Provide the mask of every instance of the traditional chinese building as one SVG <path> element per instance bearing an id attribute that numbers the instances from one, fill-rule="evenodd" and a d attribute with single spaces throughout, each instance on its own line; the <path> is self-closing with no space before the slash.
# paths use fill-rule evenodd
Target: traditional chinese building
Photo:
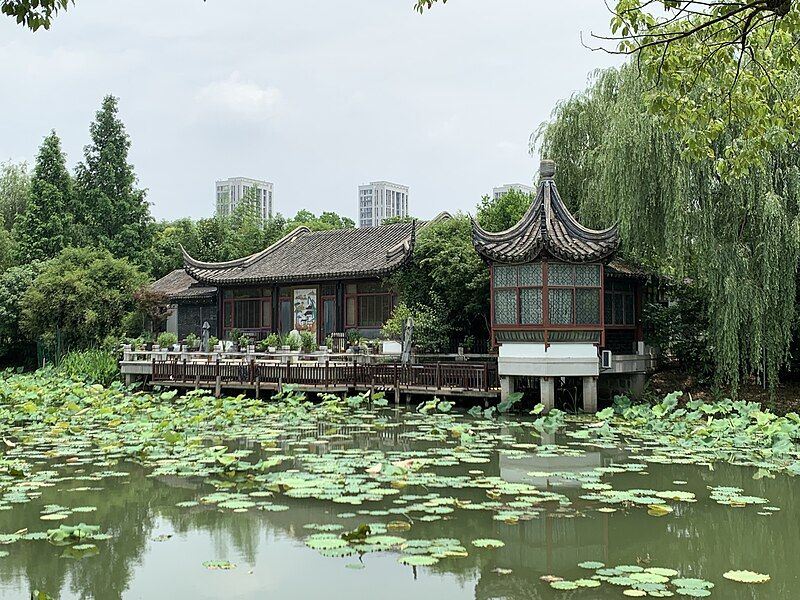
<path id="1" fill-rule="evenodd" d="M 498 363 L 503 396 L 513 392 L 519 383 L 537 380 L 542 400 L 546 407 L 554 406 L 555 387 L 561 378 L 582 378 L 581 392 L 585 411 L 596 411 L 598 378 L 602 373 L 631 376 L 630 387 L 641 385 L 646 367 L 641 321 L 643 278 L 639 272 L 614 257 L 621 243 L 616 226 L 599 231 L 586 228 L 575 219 L 561 199 L 554 180 L 555 164 L 551 161 L 542 161 L 538 191 L 529 209 L 520 221 L 508 230 L 496 233 L 486 232 L 473 220 L 473 245 L 489 266 L 491 282 L 491 324 L 493 345 L 498 349 Z"/>
<path id="2" fill-rule="evenodd" d="M 259 340 L 274 332 L 285 334 L 293 330 L 312 332 L 320 344 L 332 333 L 356 330 L 365 338 L 376 338 L 397 304 L 397 294 L 385 284 L 385 278 L 403 266 L 411 256 L 415 241 L 416 223 L 400 223 L 378 227 L 311 232 L 307 227 L 299 227 L 261 252 L 234 261 L 213 263 L 196 260 L 184 251 L 184 268 L 168 275 L 153 286 L 156 291 L 163 291 L 176 302 L 178 337 L 198 331 L 203 321 L 189 322 L 198 315 L 188 307 L 189 316 L 183 317 L 185 303 L 182 299 L 196 288 L 213 297 L 213 304 L 218 316 L 212 323 L 212 335 L 227 339 L 234 330 Z"/>

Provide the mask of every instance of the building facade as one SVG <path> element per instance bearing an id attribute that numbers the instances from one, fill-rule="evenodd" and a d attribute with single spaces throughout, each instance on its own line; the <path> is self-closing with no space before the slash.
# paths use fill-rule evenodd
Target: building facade
<path id="1" fill-rule="evenodd" d="M 532 196 L 536 194 L 536 188 L 522 184 L 517 183 L 513 184 L 507 184 L 493 188 L 493 198 L 497 200 L 504 195 L 513 190 L 525 194 Z"/>
<path id="2" fill-rule="evenodd" d="M 273 201 L 274 185 L 270 182 L 240 177 L 216 181 L 216 215 L 222 217 L 231 215 L 244 199 L 251 198 L 257 202 L 259 216 L 264 220 L 271 218 L 273 214 Z"/>
<path id="3" fill-rule="evenodd" d="M 546 408 L 553 408 L 556 388 L 568 379 L 581 381 L 575 388 L 587 412 L 593 412 L 597 405 L 599 375 L 626 376 L 628 389 L 640 386 L 652 357 L 644 346 L 641 319 L 642 292 L 645 278 L 643 274 L 615 256 L 621 240 L 616 227 L 598 231 L 589 229 L 578 223 L 563 203 L 555 184 L 555 164 L 551 161 L 542 161 L 540 185 L 527 212 L 514 227 L 499 233 L 486 232 L 473 220 L 473 246 L 490 268 L 492 342 L 498 353 L 498 366 L 503 395 L 507 396 L 521 386 L 538 389 Z"/>
<path id="4" fill-rule="evenodd" d="M 211 333 L 223 339 L 230 339 L 234 333 L 247 335 L 255 340 L 263 339 L 273 332 L 286 334 L 292 331 L 311 332 L 321 344 L 329 335 L 355 330 L 364 338 L 376 338 L 396 306 L 398 294 L 385 283 L 385 278 L 406 264 L 412 255 L 416 234 L 416 222 L 357 229 L 353 228 L 314 232 L 305 227 L 297 228 L 263 251 L 241 259 L 222 263 L 201 262 L 184 253 L 184 268 L 167 276 L 157 290 L 167 292 L 166 282 L 175 281 L 168 291 L 177 298 L 186 295 L 185 289 L 202 289 L 205 294 L 213 294 L 213 304 L 217 314 Z M 178 333 L 198 332 L 203 323 L 197 319 L 193 327 L 178 327 Z M 184 307 L 179 302 L 178 315 Z"/>
<path id="5" fill-rule="evenodd" d="M 409 214 L 408 203 L 409 187 L 384 181 L 379 181 L 365 185 L 359 186 L 359 227 L 376 227 L 382 225 L 385 219 L 394 217 L 407 218 Z"/>

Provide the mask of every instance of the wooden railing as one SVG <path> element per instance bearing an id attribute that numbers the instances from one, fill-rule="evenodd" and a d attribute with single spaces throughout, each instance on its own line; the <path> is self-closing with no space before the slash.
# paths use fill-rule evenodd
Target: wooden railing
<path id="1" fill-rule="evenodd" d="M 430 390 L 457 389 L 467 391 L 488 391 L 499 388 L 497 365 L 489 362 L 440 362 L 429 364 L 369 363 L 334 361 L 277 364 L 259 362 L 255 359 L 227 360 L 218 359 L 213 362 L 193 361 L 176 356 L 159 359 L 152 358 L 152 381 L 157 384 L 165 382 L 226 385 L 293 384 L 325 388 L 372 389 L 376 388 Z"/>

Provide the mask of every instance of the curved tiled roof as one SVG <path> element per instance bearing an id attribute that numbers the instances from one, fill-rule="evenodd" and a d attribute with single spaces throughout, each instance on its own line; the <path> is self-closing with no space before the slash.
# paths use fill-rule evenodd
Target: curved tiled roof
<path id="1" fill-rule="evenodd" d="M 376 277 L 388 274 L 403 265 L 411 256 L 415 240 L 416 224 L 411 222 L 369 228 L 345 229 L 312 232 L 306 227 L 299 227 L 262 251 L 242 259 L 218 263 L 208 263 L 195 260 L 183 249 L 185 272 L 203 283 L 217 285 L 259 284 L 298 281 L 314 281 L 347 278 Z"/>
<path id="2" fill-rule="evenodd" d="M 619 236 L 616 226 L 600 231 L 589 229 L 578 223 L 562 201 L 553 179 L 554 167 L 546 170 L 544 166 L 538 192 L 528 211 L 516 225 L 502 232 L 493 233 L 483 230 L 472 218 L 472 238 L 475 249 L 486 260 L 503 263 L 520 263 L 532 261 L 544 254 L 565 262 L 594 262 L 606 260 L 619 248 Z"/>
<path id="3" fill-rule="evenodd" d="M 205 286 L 201 284 L 182 269 L 175 269 L 149 286 L 152 291 L 163 294 L 170 300 L 188 300 L 195 299 L 212 298 L 216 296 L 217 289 L 214 287 Z"/>

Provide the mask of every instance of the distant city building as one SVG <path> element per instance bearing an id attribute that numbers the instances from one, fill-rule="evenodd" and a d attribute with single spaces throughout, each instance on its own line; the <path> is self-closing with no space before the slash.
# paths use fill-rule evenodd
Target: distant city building
<path id="1" fill-rule="evenodd" d="M 255 194 L 254 198 L 257 202 L 260 216 L 265 220 L 271 218 L 273 214 L 273 183 L 265 181 L 239 177 L 216 181 L 216 216 L 230 216 L 240 204 L 242 200 Z"/>
<path id="2" fill-rule="evenodd" d="M 376 227 L 381 225 L 385 219 L 395 217 L 409 217 L 408 203 L 409 187 L 384 181 L 379 181 L 365 185 L 359 186 L 359 227 Z"/>
<path id="3" fill-rule="evenodd" d="M 512 190 L 529 195 L 534 195 L 536 191 L 535 188 L 527 185 L 515 183 L 517 184 L 507 184 L 493 189 L 493 197 L 496 201 L 498 199 Z"/>

